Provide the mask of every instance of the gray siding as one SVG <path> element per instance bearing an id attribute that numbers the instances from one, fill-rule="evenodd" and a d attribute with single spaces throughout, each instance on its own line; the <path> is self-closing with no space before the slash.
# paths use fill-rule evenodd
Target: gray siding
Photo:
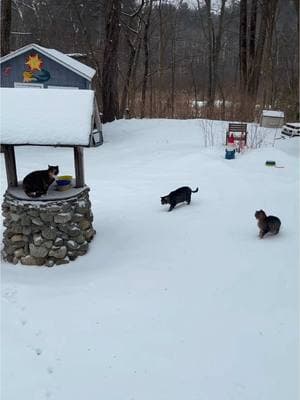
<path id="1" fill-rule="evenodd" d="M 42 68 L 50 74 L 50 79 L 44 82 L 31 82 L 34 83 L 43 83 L 45 88 L 52 85 L 57 86 L 77 87 L 80 89 L 89 89 L 90 85 L 90 81 L 86 79 L 44 55 L 34 50 L 30 50 L 9 60 L 1 64 L 1 87 L 14 87 L 14 82 L 25 83 L 23 80 L 23 71 L 29 71 L 29 69 L 25 63 L 27 60 L 29 55 L 33 55 L 38 54 L 39 58 L 43 60 Z"/>

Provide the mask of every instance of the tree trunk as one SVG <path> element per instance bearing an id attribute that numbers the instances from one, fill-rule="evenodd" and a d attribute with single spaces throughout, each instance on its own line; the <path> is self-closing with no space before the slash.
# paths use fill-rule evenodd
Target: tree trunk
<path id="1" fill-rule="evenodd" d="M 275 106 L 274 99 L 272 94 L 274 86 L 274 54 L 276 51 L 276 41 L 274 47 L 274 30 L 276 23 L 277 6 L 278 0 L 272 0 L 273 5 L 269 8 L 268 12 L 267 31 L 264 58 L 263 65 L 264 63 L 264 86 L 266 90 L 266 104 L 268 105 Z"/>
<path id="2" fill-rule="evenodd" d="M 219 80 L 219 62 L 222 39 L 223 31 L 224 17 L 226 0 L 222 0 L 221 4 L 221 8 L 219 16 L 218 27 L 218 32 L 215 41 L 213 51 L 213 78 L 212 97 L 213 105 L 214 103 L 215 97 L 217 84 Z M 220 83 L 219 85 L 219 89 L 221 87 Z"/>
<path id="3" fill-rule="evenodd" d="M 96 85 L 99 93 L 102 90 L 101 81 L 101 69 L 93 47 L 91 38 L 89 33 L 84 22 L 80 13 L 79 8 L 76 2 L 76 0 L 72 0 L 72 5 L 74 10 L 84 37 L 85 38 L 85 42 L 89 51 L 91 61 L 96 70 L 97 74 L 97 75 Z"/>
<path id="4" fill-rule="evenodd" d="M 130 82 L 131 77 L 136 53 L 136 49 L 129 39 L 128 42 L 130 50 L 130 51 L 127 71 L 123 90 L 121 98 L 120 113 L 121 116 L 124 115 L 125 110 L 127 105 L 128 105 L 128 94 Z"/>
<path id="5" fill-rule="evenodd" d="M 125 81 L 123 88 L 121 99 L 120 112 L 120 116 L 123 116 L 126 108 L 129 107 L 129 90 L 132 77 L 134 70 L 134 64 L 136 60 L 136 56 L 138 49 L 139 43 L 141 39 L 142 24 L 140 14 L 144 6 L 144 0 L 142 1 L 138 9 L 131 15 L 126 15 L 130 18 L 127 24 L 123 23 L 123 27 L 127 42 L 129 50 L 129 55 Z M 135 21 L 138 16 L 138 22 Z M 131 113 L 134 111 L 130 109 Z"/>
<path id="6" fill-rule="evenodd" d="M 299 6 L 299 0 L 294 0 L 294 6 L 296 11 L 297 19 L 297 25 L 298 39 L 299 37 L 299 12 L 300 14 Z"/>
<path id="7" fill-rule="evenodd" d="M 1 56 L 3 56 L 9 53 L 10 51 L 10 43 L 11 21 L 11 13 L 12 1 L 10 0 L 1 0 L 1 18 L 0 22 L 1 28 Z"/>
<path id="8" fill-rule="evenodd" d="M 239 48 L 240 70 L 240 87 L 243 97 L 243 92 L 245 89 L 247 85 L 247 0 L 241 0 L 240 3 L 240 25 L 239 44 Z"/>
<path id="9" fill-rule="evenodd" d="M 130 114 L 136 116 L 137 114 L 136 108 L 136 104 L 137 80 L 137 72 L 139 64 L 139 59 L 140 57 L 142 40 L 140 39 L 138 42 L 135 58 L 133 65 L 133 69 L 131 75 L 131 79 L 129 89 L 129 102 Z"/>
<path id="10" fill-rule="evenodd" d="M 152 9 L 153 0 L 150 0 L 148 13 L 146 22 L 145 23 L 144 34 L 144 38 L 143 42 L 144 46 L 144 71 L 142 87 L 142 91 L 141 110 L 141 118 L 145 118 L 145 111 L 146 95 L 147 85 L 149 70 L 149 35 L 150 21 Z"/>
<path id="11" fill-rule="evenodd" d="M 162 8 L 162 0 L 159 0 L 159 6 L 158 10 L 159 16 L 159 68 L 158 72 L 159 74 L 158 95 L 158 113 L 159 117 L 162 117 L 162 99 L 163 77 L 163 59 L 165 47 L 165 39 L 163 23 Z"/>
<path id="12" fill-rule="evenodd" d="M 223 31 L 223 25 L 225 9 L 225 5 L 227 0 L 222 0 L 221 5 L 220 13 L 218 19 L 218 27 L 217 36 L 215 33 L 215 29 L 211 9 L 211 0 L 205 0 L 207 13 L 208 31 L 208 49 L 209 47 L 208 62 L 209 81 L 208 88 L 208 116 L 211 117 L 213 111 L 218 77 L 219 61 L 219 56 L 221 48 L 221 43 Z"/>
<path id="13" fill-rule="evenodd" d="M 197 84 L 194 71 L 194 58 L 192 58 L 191 61 L 190 66 L 191 70 L 191 74 L 193 86 L 194 98 L 195 103 L 194 104 L 195 112 L 195 116 L 197 119 L 199 115 L 198 108 L 198 95 Z"/>
<path id="14" fill-rule="evenodd" d="M 171 75 L 171 118 L 174 118 L 175 106 L 174 107 L 175 99 L 175 74 L 176 68 L 175 70 L 176 64 L 175 66 L 176 60 L 176 39 L 174 36 L 172 39 L 172 56 Z"/>
<path id="15" fill-rule="evenodd" d="M 207 104 L 208 108 L 208 117 L 212 116 L 211 115 L 214 103 L 214 86 L 213 74 L 214 42 L 214 29 L 212 20 L 211 9 L 211 0 L 205 0 L 206 6 L 207 15 L 208 29 L 208 92 L 207 90 L 208 102 Z"/>
<path id="16" fill-rule="evenodd" d="M 256 47 L 254 64 L 252 73 L 248 83 L 248 92 L 249 96 L 253 98 L 253 104 L 255 104 L 257 96 L 261 73 L 262 68 L 262 64 L 264 51 L 267 34 L 271 37 L 273 33 L 275 18 L 273 21 L 273 14 L 275 16 L 277 8 L 278 0 L 263 0 L 262 5 L 261 20 L 259 34 Z"/>
<path id="17" fill-rule="evenodd" d="M 105 16 L 106 36 L 103 62 L 102 83 L 103 113 L 103 122 L 110 122 L 119 117 L 118 81 L 118 50 L 120 26 L 120 14 L 121 4 L 120 0 L 109 0 L 106 5 Z"/>
<path id="18" fill-rule="evenodd" d="M 249 37 L 249 68 L 248 77 L 249 75 L 249 71 L 251 75 L 251 70 L 253 69 L 253 65 L 255 56 L 255 50 L 256 34 L 257 14 L 257 10 L 258 0 L 252 0 L 251 7 L 250 16 Z"/>

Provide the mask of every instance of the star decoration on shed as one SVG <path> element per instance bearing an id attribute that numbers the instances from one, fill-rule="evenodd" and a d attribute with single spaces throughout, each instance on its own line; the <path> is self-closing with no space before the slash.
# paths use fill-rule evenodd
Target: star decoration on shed
<path id="1" fill-rule="evenodd" d="M 25 64 L 29 67 L 31 71 L 40 71 L 43 63 L 42 59 L 39 58 L 38 54 L 34 54 L 36 55 L 29 55 L 27 60 Z"/>
<path id="2" fill-rule="evenodd" d="M 30 82 L 34 80 L 33 77 L 32 73 L 28 71 L 24 71 L 23 74 L 23 82 Z"/>

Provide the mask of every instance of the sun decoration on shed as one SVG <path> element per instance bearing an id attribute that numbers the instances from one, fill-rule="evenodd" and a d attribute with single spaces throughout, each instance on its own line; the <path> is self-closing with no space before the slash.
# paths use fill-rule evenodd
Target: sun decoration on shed
<path id="1" fill-rule="evenodd" d="M 42 63 L 43 65 L 43 60 L 39 58 L 38 54 L 34 54 L 36 55 L 29 55 L 27 60 L 25 64 L 30 68 L 30 71 L 40 71 L 41 69 Z"/>
<path id="2" fill-rule="evenodd" d="M 51 78 L 50 73 L 46 70 L 42 68 L 44 63 L 43 59 L 39 57 L 39 56 L 36 52 L 35 54 L 29 55 L 25 63 L 26 67 L 26 69 L 23 73 L 23 82 L 34 83 L 42 83 L 46 82 Z"/>

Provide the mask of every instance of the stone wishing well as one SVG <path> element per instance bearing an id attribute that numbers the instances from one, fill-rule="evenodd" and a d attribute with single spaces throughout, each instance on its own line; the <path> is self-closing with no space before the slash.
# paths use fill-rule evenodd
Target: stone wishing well
<path id="1" fill-rule="evenodd" d="M 52 121 L 43 120 L 43 115 L 40 115 L 41 123 L 41 130 L 30 137 L 30 142 L 26 137 L 25 132 L 30 130 L 30 120 L 27 125 L 23 120 L 24 130 L 24 135 L 20 135 L 18 123 L 14 127 L 14 119 L 5 118 L 2 127 L 4 133 L 1 137 L 1 148 L 4 154 L 8 187 L 4 195 L 2 206 L 3 223 L 4 225 L 2 257 L 5 261 L 15 264 L 46 266 L 51 267 L 55 265 L 66 264 L 87 253 L 90 242 L 96 233 L 93 227 L 93 217 L 89 195 L 90 188 L 85 184 L 84 177 L 83 147 L 92 147 L 91 136 L 93 129 L 94 121 L 92 117 L 94 112 L 93 103 L 94 93 L 90 91 L 81 91 L 81 95 L 77 97 L 73 94 L 78 101 L 78 106 L 83 114 L 81 123 L 76 136 L 73 131 L 69 131 L 62 137 L 60 132 L 55 131 L 55 125 L 51 124 L 51 130 L 45 140 L 43 126 L 47 127 Z M 14 149 L 16 145 L 31 146 L 59 146 L 73 148 L 74 154 L 75 178 L 70 189 L 62 192 L 55 191 L 55 184 L 51 185 L 47 194 L 37 198 L 30 198 L 23 191 L 22 182 L 18 182 Z M 65 126 L 72 126 L 72 119 L 75 111 L 69 107 L 66 102 L 62 102 L 57 111 L 58 117 L 62 119 L 63 114 L 65 121 Z M 29 90 L 28 97 L 33 92 L 46 103 L 53 103 L 53 91 L 42 90 L 37 92 L 30 89 L 22 89 L 22 91 Z M 18 93 L 13 89 L 6 89 L 12 91 L 8 94 L 14 100 L 11 104 L 18 103 Z M 7 115 L 14 110 L 3 101 L 1 106 L 6 107 L 2 115 Z M 56 95 L 65 98 L 70 91 L 63 93 L 61 89 Z M 53 115 L 54 121 L 57 115 Z"/>
<path id="2" fill-rule="evenodd" d="M 2 256 L 8 262 L 15 264 L 19 262 L 25 265 L 45 265 L 50 267 L 54 265 L 66 264 L 74 260 L 79 256 L 86 254 L 88 250 L 88 243 L 93 239 L 95 232 L 92 225 L 93 217 L 91 209 L 91 203 L 89 199 L 89 188 L 85 187 L 78 193 L 74 196 L 66 199 L 45 201 L 29 201 L 19 200 L 11 194 L 9 190 L 5 193 L 2 205 L 2 212 L 6 229 L 4 233 Z"/>

